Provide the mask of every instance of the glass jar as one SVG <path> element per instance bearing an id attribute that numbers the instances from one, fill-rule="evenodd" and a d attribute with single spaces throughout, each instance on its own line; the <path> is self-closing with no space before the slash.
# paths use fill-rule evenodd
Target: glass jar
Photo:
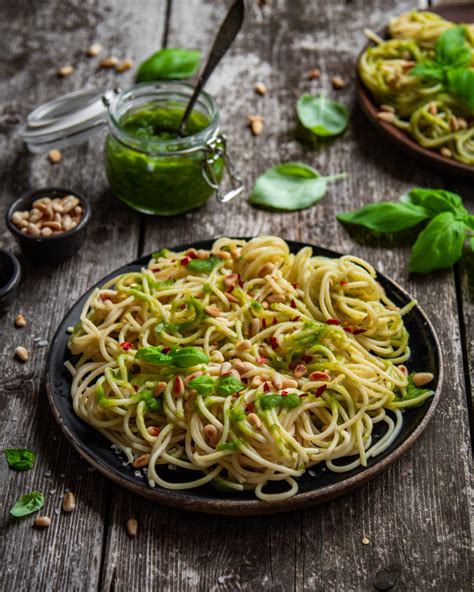
<path id="1" fill-rule="evenodd" d="M 54 100 L 38 108 L 29 115 L 27 125 L 21 132 L 31 152 L 41 152 L 78 143 L 105 124 L 108 128 L 105 143 L 105 162 L 107 178 L 114 194 L 131 207 L 144 213 L 168 216 L 187 212 L 204 204 L 214 192 L 220 203 L 226 203 L 241 193 L 243 187 L 227 152 L 226 140 L 219 128 L 219 113 L 213 98 L 203 90 L 187 123 L 185 136 L 181 137 L 177 132 L 181 119 L 194 87 L 182 82 L 140 83 L 125 91 L 113 90 L 101 95 L 94 91 L 79 91 Z M 225 170 L 228 174 L 231 188 L 225 195 L 220 192 L 220 184 Z"/>

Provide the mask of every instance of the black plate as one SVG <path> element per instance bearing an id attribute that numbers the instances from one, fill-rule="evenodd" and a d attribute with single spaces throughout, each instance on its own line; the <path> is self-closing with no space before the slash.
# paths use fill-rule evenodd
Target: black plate
<path id="1" fill-rule="evenodd" d="M 316 504 L 346 492 L 380 473 L 412 445 L 426 425 L 433 413 L 441 392 L 442 376 L 442 360 L 438 340 L 431 324 L 418 305 L 404 319 L 410 335 L 411 359 L 406 363 L 409 369 L 431 372 L 435 375 L 436 395 L 416 409 L 406 411 L 401 432 L 390 448 L 374 459 L 370 459 L 366 468 L 360 467 L 346 473 L 333 473 L 323 468 L 316 468 L 299 478 L 299 490 L 296 496 L 286 500 L 268 502 L 257 500 L 252 492 L 239 492 L 231 493 L 219 491 L 208 485 L 193 490 L 173 491 L 158 487 L 150 488 L 144 478 L 136 476 L 133 469 L 122 465 L 123 459 L 115 454 L 110 443 L 100 433 L 77 417 L 73 410 L 70 394 L 71 378 L 63 363 L 70 357 L 67 346 L 69 336 L 67 328 L 76 324 L 85 301 L 92 290 L 119 274 L 137 270 L 147 264 L 151 256 L 146 256 L 116 270 L 104 278 L 79 299 L 62 321 L 55 335 L 50 349 L 47 367 L 47 392 L 52 411 L 64 434 L 83 457 L 97 469 L 116 482 L 141 495 L 167 505 L 185 509 L 217 514 L 252 515 L 280 512 Z M 379 273 L 378 278 L 391 300 L 401 307 L 411 300 L 410 296 L 390 279 Z M 190 244 L 177 246 L 173 250 L 182 251 L 192 247 L 199 249 L 210 249 L 213 241 L 201 241 Z M 313 246 L 313 254 L 332 258 L 342 256 L 338 253 L 322 248 Z M 292 253 L 308 245 L 287 240 Z M 173 480 L 181 478 L 177 470 L 162 475 Z"/>

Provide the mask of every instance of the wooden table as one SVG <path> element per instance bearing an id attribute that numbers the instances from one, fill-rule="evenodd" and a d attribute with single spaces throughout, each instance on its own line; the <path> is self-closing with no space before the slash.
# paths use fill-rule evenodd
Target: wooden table
<path id="1" fill-rule="evenodd" d="M 409 590 L 465 591 L 469 589 L 470 536 L 469 523 L 469 396 L 473 343 L 472 334 L 473 258 L 466 256 L 453 270 L 422 277 L 407 276 L 408 246 L 379 241 L 369 246 L 359 246 L 336 220 L 335 214 L 373 200 L 395 199 L 412 186 L 447 187 L 462 194 L 472 211 L 474 188 L 425 169 L 388 146 L 364 118 L 354 100 L 354 60 L 364 42 L 362 28 L 379 28 L 392 16 L 412 7 L 413 0 L 278 0 L 250 3 L 248 23 L 209 86 L 222 110 L 222 122 L 238 168 L 248 188 L 266 167 L 287 160 L 303 160 L 326 174 L 347 171 L 347 178 L 330 188 L 324 200 L 309 211 L 276 215 L 252 209 L 244 197 L 224 207 L 212 200 L 201 210 L 172 219 L 141 217 L 113 197 L 107 187 L 102 162 L 102 138 L 65 150 L 62 162 L 52 166 L 44 155 L 29 155 L 18 136 L 19 124 L 35 106 L 60 94 L 93 85 L 102 90 L 132 85 L 133 71 L 121 75 L 96 68 L 97 61 L 84 58 L 84 50 L 94 41 L 102 42 L 108 54 L 140 61 L 160 46 L 197 48 L 206 51 L 229 2 L 213 0 L 142 0 L 135 2 L 96 0 L 3 0 L 1 25 L 1 92 L 0 130 L 3 209 L 18 194 L 39 186 L 66 186 L 90 197 L 94 210 L 86 244 L 76 257 L 54 268 L 29 265 L 22 260 L 24 275 L 15 306 L 1 322 L 2 364 L 0 392 L 2 448 L 27 445 L 39 453 L 34 471 L 17 473 L 7 469 L 5 459 L 1 461 L 2 590 L 99 590 L 306 590 L 310 591 Z M 161 507 L 125 491 L 90 469 L 63 437 L 48 408 L 44 380 L 47 347 L 39 347 L 36 337 L 49 341 L 66 310 L 90 286 L 114 268 L 158 247 L 223 235 L 256 235 L 262 233 L 274 234 L 360 255 L 402 283 L 429 313 L 440 338 L 446 363 L 444 392 L 434 419 L 414 447 L 379 477 L 351 493 L 324 505 L 288 514 L 247 519 L 197 515 Z M 349 105 L 352 123 L 345 135 L 317 150 L 303 147 L 295 139 L 295 101 L 300 93 L 322 90 Z M 32 519 L 10 520 L 7 512 L 20 494 L 36 489 L 46 494 L 45 512 L 53 518 L 49 530 L 32 530 Z M 254 139 L 247 128 L 247 116 L 254 114 L 265 116 L 264 134 Z M 58 513 L 65 488 L 77 494 L 77 509 L 68 515 Z M 13 359 L 14 348 L 22 343 L 32 352 L 26 365 Z M 124 524 L 133 515 L 140 523 L 137 539 L 129 540 Z M 56 68 L 71 63 L 77 67 L 72 77 L 57 79 Z M 337 74 L 350 83 L 342 92 L 331 89 L 330 77 Z M 12 320 L 20 310 L 29 319 L 26 329 L 15 329 Z M 253 86 L 261 80 L 270 88 L 267 97 L 256 96 Z M 321 80 L 310 82 L 304 74 L 318 66 L 322 71 Z M 12 238 L 2 225 L 2 245 L 15 250 Z"/>

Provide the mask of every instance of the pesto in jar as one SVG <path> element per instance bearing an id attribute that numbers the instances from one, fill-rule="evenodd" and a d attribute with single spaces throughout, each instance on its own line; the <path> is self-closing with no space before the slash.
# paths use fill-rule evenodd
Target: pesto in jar
<path id="1" fill-rule="evenodd" d="M 185 138 L 181 138 L 177 132 L 184 110 L 184 106 L 175 102 L 170 101 L 156 106 L 147 106 L 125 115 L 119 122 L 121 128 L 124 133 L 120 141 L 110 133 L 107 137 L 105 149 L 106 169 L 108 179 L 114 194 L 131 207 L 144 213 L 167 216 L 184 213 L 204 204 L 214 191 L 203 177 L 202 170 L 205 154 L 205 140 L 197 141 L 196 135 L 205 130 L 210 122 L 209 117 L 198 111 L 193 111 L 188 121 Z M 217 181 L 221 180 L 223 172 L 223 162 L 221 157 L 212 165 Z M 189 147 L 194 147 L 202 145 L 202 149 L 187 151 Z M 128 143 L 126 138 L 132 138 L 133 143 Z"/>

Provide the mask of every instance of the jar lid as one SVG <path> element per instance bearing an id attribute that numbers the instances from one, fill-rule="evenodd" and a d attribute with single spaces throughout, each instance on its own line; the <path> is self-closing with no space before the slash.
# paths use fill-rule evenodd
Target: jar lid
<path id="1" fill-rule="evenodd" d="M 82 89 L 62 96 L 45 103 L 38 107 L 29 114 L 26 125 L 21 129 L 20 134 L 30 151 L 34 153 L 46 152 L 53 148 L 60 148 L 80 143 L 84 141 L 104 125 L 107 119 L 108 105 L 120 91 L 116 89 L 101 93 L 95 89 Z"/>

